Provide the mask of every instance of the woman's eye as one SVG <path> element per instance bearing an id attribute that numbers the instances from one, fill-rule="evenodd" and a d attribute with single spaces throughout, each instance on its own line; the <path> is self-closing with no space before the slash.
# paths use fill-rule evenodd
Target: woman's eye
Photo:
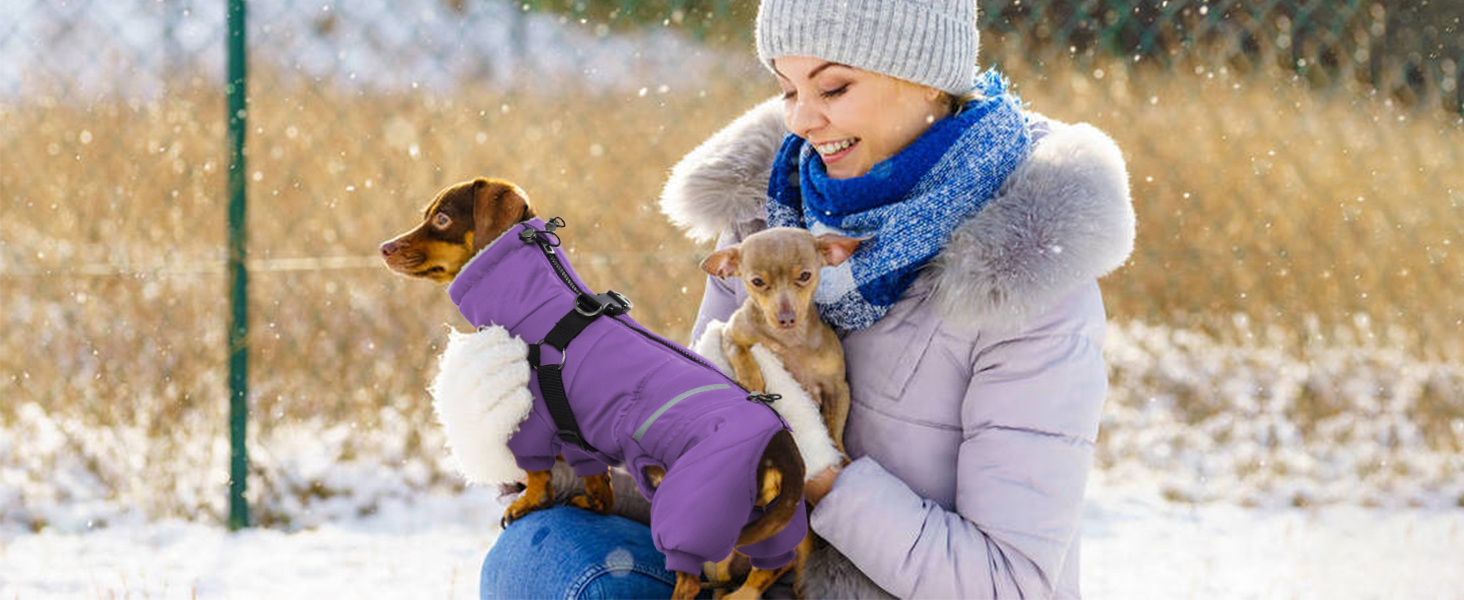
<path id="1" fill-rule="evenodd" d="M 799 281 L 806 282 L 810 280 L 812 274 L 808 271 L 803 271 L 799 277 Z"/>
<path id="2" fill-rule="evenodd" d="M 787 100 L 792 100 L 796 98 L 796 90 L 785 90 L 782 94 L 782 99 L 786 101 Z"/>
<path id="3" fill-rule="evenodd" d="M 843 94 L 849 88 L 849 84 L 846 84 L 834 89 L 821 92 L 822 97 L 827 98 L 832 98 Z"/>
<path id="4" fill-rule="evenodd" d="M 441 228 L 445 228 L 450 225 L 451 221 L 450 217 L 442 213 L 438 213 L 434 218 L 433 222 L 436 227 Z"/>
<path id="5" fill-rule="evenodd" d="M 750 282 L 756 287 L 762 287 L 765 283 L 762 278 L 754 277 Z"/>

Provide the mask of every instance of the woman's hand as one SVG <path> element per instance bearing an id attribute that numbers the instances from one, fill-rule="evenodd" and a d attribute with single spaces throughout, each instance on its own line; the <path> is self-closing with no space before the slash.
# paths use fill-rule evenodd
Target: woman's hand
<path id="1" fill-rule="evenodd" d="M 849 458 L 845 457 L 839 465 L 827 467 L 805 483 L 804 497 L 812 506 L 816 506 L 831 489 L 842 470 L 843 466 L 848 464 Z"/>

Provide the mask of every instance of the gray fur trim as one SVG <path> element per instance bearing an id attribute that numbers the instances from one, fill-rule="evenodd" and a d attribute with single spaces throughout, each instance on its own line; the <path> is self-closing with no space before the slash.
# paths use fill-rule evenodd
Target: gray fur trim
<path id="1" fill-rule="evenodd" d="M 1135 221 L 1124 158 L 1115 143 L 1101 131 L 1087 124 L 1068 125 L 1046 120 L 1049 131 L 1036 142 L 1032 156 L 1009 177 L 997 197 L 956 229 L 950 241 L 922 272 L 941 314 L 954 323 L 975 328 L 1012 327 L 1046 311 L 1081 282 L 1102 276 L 1124 264 L 1134 247 Z M 780 102 L 775 98 L 749 111 L 686 156 L 673 170 L 661 197 L 661 209 L 694 240 L 706 241 L 725 231 L 740 237 L 760 227 L 772 161 L 784 134 Z"/>
<path id="2" fill-rule="evenodd" d="M 937 307 L 949 319 L 987 326 L 1002 323 L 1021 324 L 1049 309 L 1080 282 L 1105 275 L 1123 264 L 1133 249 L 1135 225 L 1124 160 L 1114 141 L 1089 124 L 1057 126 L 1034 147 L 1032 156 L 1010 176 L 995 199 L 956 229 L 942 251 L 927 265 Z"/>
<path id="3" fill-rule="evenodd" d="M 851 598 L 868 599 L 895 598 L 874 582 L 845 556 L 832 546 L 821 541 L 810 554 L 806 563 L 803 577 L 802 590 L 805 597 L 816 598 Z"/>
<path id="4" fill-rule="evenodd" d="M 660 205 L 662 212 L 677 226 L 686 229 L 687 236 L 699 242 L 714 240 L 726 228 L 765 218 L 764 200 L 773 161 L 786 133 L 780 99 L 774 98 L 753 108 L 686 155 L 673 169 L 662 191 Z"/>

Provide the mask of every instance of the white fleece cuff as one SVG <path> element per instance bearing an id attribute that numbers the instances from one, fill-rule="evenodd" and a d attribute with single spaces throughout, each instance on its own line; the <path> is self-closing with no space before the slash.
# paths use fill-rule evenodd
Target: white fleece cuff
<path id="1" fill-rule="evenodd" d="M 526 476 L 508 447 L 508 441 L 532 411 L 534 399 L 528 389 L 529 373 L 526 344 L 500 326 L 489 326 L 472 333 L 450 332 L 449 340 L 439 360 L 439 371 L 429 389 L 437 416 L 444 429 L 453 461 L 462 475 L 470 482 L 479 484 L 510 483 Z"/>

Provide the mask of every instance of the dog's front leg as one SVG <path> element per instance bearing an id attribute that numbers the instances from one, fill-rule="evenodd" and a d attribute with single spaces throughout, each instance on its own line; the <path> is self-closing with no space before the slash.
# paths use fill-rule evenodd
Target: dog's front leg
<path id="1" fill-rule="evenodd" d="M 568 502 L 571 506 L 604 514 L 610 514 L 613 508 L 615 499 L 611 477 L 608 470 L 604 473 L 582 477 L 585 487 L 585 494 L 571 497 Z"/>
<path id="2" fill-rule="evenodd" d="M 499 525 L 505 529 L 511 523 L 536 510 L 547 508 L 553 504 L 553 489 L 550 470 L 528 471 L 525 483 L 526 487 L 520 496 L 506 509 Z"/>
<path id="3" fill-rule="evenodd" d="M 723 353 L 733 370 L 734 377 L 740 385 L 750 391 L 757 392 L 766 392 L 764 379 L 760 368 L 753 357 L 749 347 L 741 345 L 731 340 L 729 336 L 724 338 L 723 345 Z"/>

